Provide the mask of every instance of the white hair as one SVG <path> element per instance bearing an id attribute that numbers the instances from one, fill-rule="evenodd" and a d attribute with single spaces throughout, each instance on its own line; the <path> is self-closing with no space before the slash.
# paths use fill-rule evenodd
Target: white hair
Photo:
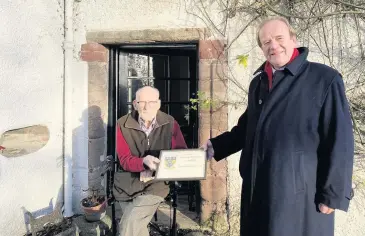
<path id="1" fill-rule="evenodd" d="M 154 87 L 150 86 L 144 86 L 140 88 L 136 91 L 136 97 L 135 95 L 136 101 L 139 95 L 142 91 L 143 90 L 147 88 L 152 89 L 157 95 L 159 99 L 160 97 L 160 93 L 158 89 Z"/>

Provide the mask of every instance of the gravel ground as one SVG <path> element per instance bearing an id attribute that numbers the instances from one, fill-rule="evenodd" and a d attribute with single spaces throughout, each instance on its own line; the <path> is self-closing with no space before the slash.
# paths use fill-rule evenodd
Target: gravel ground
<path id="1" fill-rule="evenodd" d="M 54 236 L 72 227 L 72 218 L 66 218 L 68 219 L 64 219 L 61 223 L 57 224 L 50 224 L 45 226 L 44 229 L 36 233 L 36 236 Z M 170 230 L 169 226 L 164 225 L 155 223 L 153 227 L 150 224 L 149 228 L 150 232 L 150 236 L 169 236 L 169 230 Z M 211 232 L 207 231 L 203 231 L 187 229 L 178 229 L 177 232 L 177 236 L 210 236 L 214 235 Z M 31 232 L 30 234 L 26 234 L 23 236 L 32 236 Z"/>
<path id="2" fill-rule="evenodd" d="M 165 225 L 160 225 L 154 224 L 160 229 L 158 230 L 154 227 L 149 226 L 150 232 L 150 236 L 169 236 L 169 227 Z M 188 234 L 192 236 L 194 235 L 194 236 L 196 235 L 212 236 L 213 234 L 207 231 L 203 231 L 186 229 L 178 229 L 177 232 L 177 236 L 187 236 Z"/>
<path id="3" fill-rule="evenodd" d="M 45 225 L 43 230 L 37 232 L 36 235 L 37 236 L 53 236 L 58 234 L 62 232 L 67 230 L 67 229 L 71 228 L 72 224 L 72 219 L 70 218 L 68 219 L 64 219 L 61 223 L 57 224 L 51 224 Z M 23 236 L 32 236 L 31 232 L 30 234 L 26 234 Z"/>

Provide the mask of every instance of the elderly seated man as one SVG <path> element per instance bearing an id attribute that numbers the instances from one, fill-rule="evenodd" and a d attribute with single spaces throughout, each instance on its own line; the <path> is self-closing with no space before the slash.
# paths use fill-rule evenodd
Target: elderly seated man
<path id="1" fill-rule="evenodd" d="M 123 214 L 119 224 L 119 235 L 124 236 L 150 236 L 147 227 L 159 205 L 169 193 L 169 186 L 163 181 L 151 181 L 159 161 L 158 157 L 161 150 L 174 149 L 186 149 L 186 144 L 178 124 L 173 117 L 159 110 L 161 105 L 159 97 L 159 91 L 155 88 L 146 86 L 139 89 L 136 93 L 136 98 L 133 102 L 135 111 L 122 117 L 117 121 L 116 142 L 117 153 L 120 165 L 119 170 L 115 174 L 113 193 L 116 200 L 119 201 Z"/>

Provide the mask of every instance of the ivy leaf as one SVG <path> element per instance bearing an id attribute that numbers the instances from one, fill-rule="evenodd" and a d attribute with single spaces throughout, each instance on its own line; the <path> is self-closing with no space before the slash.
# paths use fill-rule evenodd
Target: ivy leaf
<path id="1" fill-rule="evenodd" d="M 193 103 L 197 103 L 198 101 L 198 99 L 196 99 L 190 98 L 190 102 Z"/>
<path id="2" fill-rule="evenodd" d="M 248 65 L 248 54 L 242 54 L 240 55 L 239 55 L 235 58 L 237 59 L 239 64 L 244 66 L 245 69 Z"/>

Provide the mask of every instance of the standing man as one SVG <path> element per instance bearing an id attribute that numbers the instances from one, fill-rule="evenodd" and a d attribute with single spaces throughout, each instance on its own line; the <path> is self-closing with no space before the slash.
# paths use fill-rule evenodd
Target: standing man
<path id="1" fill-rule="evenodd" d="M 303 47 L 297 48 L 296 35 L 286 19 L 278 17 L 263 22 L 258 29 L 257 41 L 267 60 L 255 73 L 249 88 L 247 109 L 239 119 L 238 124 L 231 130 L 207 141 L 204 146 L 209 157 L 213 157 L 218 161 L 242 149 L 239 168 L 243 180 L 241 200 L 241 236 L 334 236 L 334 209 L 346 211 L 349 206 L 353 168 L 354 142 L 349 106 L 346 98 L 343 80 L 339 72 L 325 65 L 307 61 L 308 49 Z"/>
<path id="2" fill-rule="evenodd" d="M 120 170 L 115 173 L 113 192 L 115 199 L 120 202 L 121 207 L 123 214 L 119 226 L 119 236 L 149 236 L 148 225 L 159 205 L 169 193 L 169 186 L 164 181 L 156 182 L 151 182 L 159 161 L 158 157 L 161 150 L 174 149 L 185 149 L 187 147 L 179 126 L 175 119 L 171 116 L 160 111 L 161 103 L 158 90 L 152 87 L 147 86 L 139 89 L 136 93 L 136 98 L 133 102 L 135 111 L 120 118 L 117 122 L 117 139 L 116 148 L 120 166 Z"/>

